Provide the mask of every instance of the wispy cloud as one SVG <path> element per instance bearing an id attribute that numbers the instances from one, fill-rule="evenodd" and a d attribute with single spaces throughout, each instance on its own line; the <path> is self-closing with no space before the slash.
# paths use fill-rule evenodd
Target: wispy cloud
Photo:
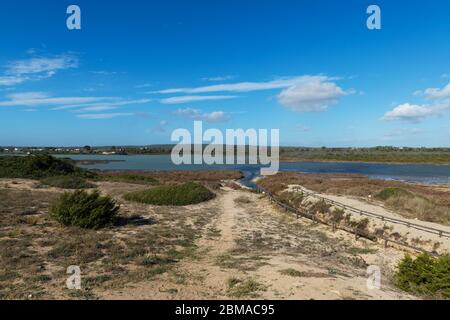
<path id="1" fill-rule="evenodd" d="M 231 80 L 237 77 L 233 75 L 225 75 L 223 76 L 209 77 L 205 77 L 201 79 L 202 81 L 219 82 L 224 81 Z"/>
<path id="2" fill-rule="evenodd" d="M 13 86 L 21 83 L 25 81 L 25 78 L 21 77 L 11 76 L 0 76 L 0 86 Z"/>
<path id="3" fill-rule="evenodd" d="M 235 96 L 222 96 L 224 95 L 218 96 L 200 96 L 194 95 L 196 96 L 182 96 L 166 98 L 160 100 L 161 103 L 166 104 L 181 104 L 194 102 L 207 101 L 213 101 L 222 100 L 233 99 L 237 97 Z"/>
<path id="4" fill-rule="evenodd" d="M 441 89 L 442 88 L 429 88 L 423 91 L 423 95 L 424 95 L 429 99 L 435 100 L 439 99 L 443 99 L 450 98 L 450 83 Z"/>
<path id="5" fill-rule="evenodd" d="M 88 120 L 101 120 L 112 119 L 118 117 L 123 117 L 137 115 L 134 113 L 104 113 L 102 114 L 83 114 L 77 115 L 78 118 Z"/>
<path id="6" fill-rule="evenodd" d="M 116 100 L 119 98 L 111 97 L 50 97 L 47 93 L 41 92 L 26 92 L 22 93 L 18 93 L 7 95 L 8 100 L 0 101 L 0 107 L 13 107 L 17 106 L 32 107 L 48 106 L 63 105 L 82 105 L 102 101 L 111 101 Z"/>
<path id="7" fill-rule="evenodd" d="M 5 68 L 6 70 L 4 75 L 0 75 L 0 86 L 10 86 L 19 84 L 31 80 L 38 80 L 51 77 L 59 71 L 72 68 L 77 68 L 79 64 L 78 58 L 76 56 L 68 54 L 61 54 L 63 55 L 44 57 L 34 57 L 26 59 L 12 61 L 6 64 Z"/>
<path id="8" fill-rule="evenodd" d="M 107 76 L 115 75 L 118 73 L 114 71 L 107 71 L 101 70 L 99 71 L 91 71 L 92 74 L 98 75 L 102 75 Z"/>
<path id="9" fill-rule="evenodd" d="M 245 92 L 265 90 L 278 89 L 286 88 L 296 84 L 301 81 L 304 81 L 305 77 L 300 77 L 286 78 L 265 82 L 244 82 L 225 84 L 221 84 L 213 85 L 191 88 L 178 88 L 166 89 L 158 91 L 155 93 L 168 94 L 180 93 L 193 94 L 201 93 L 224 92 Z"/>
<path id="10" fill-rule="evenodd" d="M 278 101 L 284 106 L 293 111 L 302 112 L 313 112 L 326 110 L 329 106 L 337 103 L 339 98 L 353 93 L 352 90 L 345 91 L 334 82 L 339 79 L 321 75 L 315 76 L 304 75 L 306 76 L 286 77 L 264 82 L 243 82 L 213 85 L 190 88 L 173 88 L 157 91 L 152 93 L 167 94 L 198 94 L 222 92 L 244 92 L 283 89 L 278 96 Z M 163 99 L 163 103 L 182 103 L 196 101 L 230 98 L 232 96 L 211 96 L 207 97 L 194 95 L 196 96 L 188 96 Z"/>
<path id="11" fill-rule="evenodd" d="M 112 100 L 107 100 L 99 102 L 89 103 L 78 104 L 66 105 L 53 108 L 52 110 L 65 110 L 69 109 L 82 108 L 78 111 L 96 111 L 103 110 L 116 109 L 122 106 L 142 104 L 146 104 L 152 101 L 152 99 L 143 99 L 131 100 L 120 98 L 115 97 L 113 98 L 108 98 Z"/>
<path id="12" fill-rule="evenodd" d="M 189 119 L 198 120 L 204 121 L 210 123 L 215 123 L 228 121 L 230 119 L 230 115 L 222 111 L 206 112 L 202 112 L 201 110 L 197 109 L 190 108 L 187 108 L 183 109 L 179 109 L 173 112 L 172 113 L 172 114 L 189 118 Z"/>
<path id="13" fill-rule="evenodd" d="M 90 96 L 86 97 L 82 96 L 68 97 L 53 97 L 44 92 L 24 92 L 7 95 L 8 100 L 0 101 L 0 107 L 26 107 L 30 108 L 41 107 L 50 107 L 50 110 L 65 110 L 78 109 L 77 112 L 94 112 L 110 110 L 125 106 L 150 103 L 153 99 L 126 99 L 119 97 L 98 97 Z"/>
<path id="14" fill-rule="evenodd" d="M 264 82 L 243 82 L 213 85 L 190 88 L 174 88 L 157 91 L 155 93 L 168 94 L 179 93 L 194 94 L 201 93 L 224 92 L 245 92 L 267 90 L 287 88 L 300 83 L 304 83 L 312 79 L 335 80 L 338 78 L 332 78 L 325 76 L 314 76 L 304 75 L 306 76 L 286 77 Z"/>
<path id="15" fill-rule="evenodd" d="M 43 57 L 26 59 L 22 60 L 18 60 L 11 62 L 7 64 L 7 74 L 14 75 L 28 75 L 33 74 L 48 73 L 52 74 L 60 70 L 78 67 L 78 58 L 72 55 L 65 54 L 60 56 L 50 57 Z"/>

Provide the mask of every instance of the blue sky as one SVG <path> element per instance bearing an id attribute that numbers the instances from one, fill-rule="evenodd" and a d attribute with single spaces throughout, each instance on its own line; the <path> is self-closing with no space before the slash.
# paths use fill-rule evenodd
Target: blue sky
<path id="1" fill-rule="evenodd" d="M 84 1 L 17 0 L 1 2 L 0 8 L 0 145 L 68 146 L 73 145 L 136 145 L 170 143 L 170 133 L 177 128 L 193 128 L 193 120 L 203 120 L 206 128 L 279 128 L 281 144 L 301 146 L 450 146 L 450 3 L 446 1 L 371 1 L 357 0 L 335 1 L 254 1 L 250 0 L 180 1 Z M 66 26 L 66 8 L 71 4 L 79 4 L 82 14 L 82 30 L 69 31 Z M 371 4 L 379 4 L 382 14 L 382 30 L 368 30 L 366 9 Z"/>

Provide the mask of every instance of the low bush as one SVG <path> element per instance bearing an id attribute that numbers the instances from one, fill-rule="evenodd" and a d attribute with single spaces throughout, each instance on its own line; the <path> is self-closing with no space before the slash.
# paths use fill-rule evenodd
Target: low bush
<path id="1" fill-rule="evenodd" d="M 87 182 L 84 178 L 75 176 L 54 176 L 56 177 L 51 177 L 40 180 L 43 185 L 59 188 L 66 189 L 82 189 L 93 188 L 96 186 L 92 184 Z"/>
<path id="2" fill-rule="evenodd" d="M 124 198 L 129 201 L 133 201 L 148 204 L 164 206 L 183 206 L 193 204 L 197 204 L 211 199 L 215 197 L 215 194 L 202 185 L 192 182 L 176 185 L 159 186 L 148 190 L 132 192 L 125 195 Z"/>
<path id="3" fill-rule="evenodd" d="M 119 210 L 119 206 L 108 196 L 101 196 L 99 192 L 97 191 L 91 193 L 81 190 L 76 190 L 78 191 L 64 193 L 56 204 L 51 209 L 51 213 L 52 217 L 64 225 L 69 226 L 75 226 L 90 229 L 98 229 L 106 226 L 112 224 Z"/>
<path id="4" fill-rule="evenodd" d="M 90 178 L 94 177 L 95 174 L 87 170 L 76 167 L 70 160 L 56 158 L 46 154 L 35 154 L 27 156 L 6 156 L 0 157 L 0 178 L 22 178 L 39 179 L 56 176 L 69 175 L 73 175 L 81 177 Z"/>
<path id="5" fill-rule="evenodd" d="M 309 210 L 312 214 L 316 214 L 318 212 L 324 214 L 329 213 L 331 206 L 323 200 L 321 200 L 317 202 L 310 207 Z"/>
<path id="6" fill-rule="evenodd" d="M 446 298 L 450 298 L 450 255 L 447 255 L 435 258 L 427 254 L 423 254 L 414 259 L 407 255 L 404 258 L 399 264 L 394 279 L 395 284 L 401 289 L 407 292 L 431 297 Z"/>
<path id="7" fill-rule="evenodd" d="M 375 198 L 385 201 L 394 197 L 407 196 L 414 196 L 405 190 L 400 188 L 386 188 L 382 190 L 382 191 L 375 195 Z"/>

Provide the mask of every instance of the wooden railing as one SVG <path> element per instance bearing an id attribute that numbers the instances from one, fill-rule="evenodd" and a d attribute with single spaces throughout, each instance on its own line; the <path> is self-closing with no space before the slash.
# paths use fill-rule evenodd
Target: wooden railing
<path id="1" fill-rule="evenodd" d="M 327 225 L 333 228 L 333 230 L 342 230 L 354 234 L 355 238 L 362 237 L 373 241 L 384 240 L 385 247 L 387 247 L 389 242 L 414 250 L 430 254 L 435 256 L 439 255 L 435 252 L 431 252 L 404 242 L 399 241 L 383 235 L 375 235 L 364 230 L 356 228 L 351 228 L 343 226 L 321 219 L 316 215 L 300 208 L 295 208 L 279 200 L 270 192 L 260 186 L 256 186 L 255 190 L 259 193 L 264 193 L 268 197 L 270 201 L 287 211 L 295 214 L 297 218 L 302 217 Z M 417 229 L 434 234 L 437 234 L 441 237 L 450 237 L 449 232 L 412 223 L 403 220 L 386 217 L 381 215 L 362 210 L 357 209 L 320 196 L 316 194 L 297 188 L 297 190 L 307 195 L 312 196 L 330 203 L 334 206 L 339 207 L 345 210 L 356 212 L 362 216 L 367 216 L 381 219 L 383 221 L 405 225 L 408 227 Z"/>

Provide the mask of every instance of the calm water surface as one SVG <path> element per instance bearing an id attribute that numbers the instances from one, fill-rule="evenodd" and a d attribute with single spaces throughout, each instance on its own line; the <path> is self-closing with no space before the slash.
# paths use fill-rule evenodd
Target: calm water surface
<path id="1" fill-rule="evenodd" d="M 280 165 L 280 171 L 293 171 L 311 173 L 350 173 L 363 174 L 375 179 L 394 180 L 434 184 L 450 184 L 450 165 L 426 165 L 404 164 L 382 164 L 360 163 L 320 162 L 282 162 Z M 260 165 L 183 165 L 177 166 L 173 164 L 169 155 L 135 155 L 131 156 L 123 155 L 59 155 L 56 157 L 65 157 L 77 160 L 117 160 L 121 162 L 111 162 L 103 164 L 83 165 L 82 167 L 91 169 L 108 170 L 130 170 L 153 171 L 196 170 L 239 170 L 243 172 L 246 177 L 241 181 L 248 186 L 253 186 L 252 180 L 259 175 Z"/>

